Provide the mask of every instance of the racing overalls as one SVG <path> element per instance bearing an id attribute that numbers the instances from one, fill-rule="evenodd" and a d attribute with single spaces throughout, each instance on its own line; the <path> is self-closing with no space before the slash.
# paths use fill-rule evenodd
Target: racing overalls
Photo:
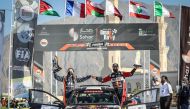
<path id="1" fill-rule="evenodd" d="M 113 73 L 103 78 L 101 77 L 96 77 L 96 80 L 103 83 L 110 81 L 111 81 L 114 89 L 117 95 L 119 100 L 120 100 L 121 105 L 123 105 L 123 101 L 124 103 L 127 97 L 126 84 L 125 77 L 129 77 L 133 75 L 136 70 L 136 68 L 135 68 L 130 72 L 120 72 L 122 71 L 115 72 L 111 72 Z"/>
<path id="2" fill-rule="evenodd" d="M 77 76 L 73 77 L 73 75 L 64 76 L 60 76 L 56 74 L 58 73 L 54 72 L 54 78 L 59 81 L 64 83 L 64 96 L 63 94 L 64 99 L 64 103 L 67 104 L 67 102 L 72 92 L 75 88 L 75 81 L 77 83 L 86 81 L 87 80 L 91 78 L 91 75 L 88 75 L 84 77 L 78 78 Z"/>

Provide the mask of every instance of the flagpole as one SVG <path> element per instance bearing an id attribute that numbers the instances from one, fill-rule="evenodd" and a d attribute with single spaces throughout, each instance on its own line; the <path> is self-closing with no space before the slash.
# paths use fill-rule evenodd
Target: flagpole
<path id="1" fill-rule="evenodd" d="M 8 81 L 8 108 L 10 108 L 10 101 L 11 87 L 11 80 L 12 66 L 12 52 L 13 44 L 12 46 L 13 42 L 12 44 L 13 40 L 12 42 L 13 34 L 14 20 L 14 0 L 12 0 L 12 6 L 11 21 L 11 28 L 9 38 L 10 42 L 9 43 L 9 66 Z"/>
<path id="2" fill-rule="evenodd" d="M 145 69 L 145 63 L 146 65 L 145 60 L 145 56 L 146 54 L 144 49 L 143 52 L 143 62 L 144 60 L 143 65 L 143 80 L 144 84 L 143 85 L 145 91 L 146 87 L 146 75 L 145 72 L 146 74 Z M 144 95 L 144 102 L 146 98 L 145 97 Z"/>
<path id="3" fill-rule="evenodd" d="M 153 15 L 154 13 L 153 19 L 153 23 L 157 22 L 155 20 L 155 1 L 153 1 Z"/>
<path id="4" fill-rule="evenodd" d="M 87 8 L 86 1 L 86 0 L 85 1 L 84 5 L 85 3 L 85 19 L 84 23 L 86 24 L 87 11 L 87 10 L 86 6 Z"/>
<path id="5" fill-rule="evenodd" d="M 180 37 L 181 23 L 181 2 L 180 4 L 180 8 L 179 21 L 179 40 L 178 38 L 179 42 L 179 50 L 180 52 L 180 48 L 181 42 L 180 41 Z M 180 58 L 178 58 L 178 86 L 180 83 Z M 180 55 L 182 54 L 179 53 L 179 57 L 182 57 Z"/>
<path id="6" fill-rule="evenodd" d="M 129 10 L 130 10 L 130 1 L 132 0 L 128 0 L 128 3 L 129 11 L 128 9 L 129 12 L 128 12 L 129 23 L 132 23 L 130 21 L 131 17 L 130 16 L 130 11 Z"/>
<path id="7" fill-rule="evenodd" d="M 151 90 L 151 77 L 150 64 L 151 64 L 150 61 L 151 60 L 150 57 L 150 50 L 148 50 L 149 60 L 148 68 L 149 76 L 149 87 Z"/>
<path id="8" fill-rule="evenodd" d="M 65 0 L 65 4 L 64 13 L 64 18 L 63 21 L 65 25 L 66 12 L 66 7 L 67 5 L 66 4 L 67 0 Z"/>
<path id="9" fill-rule="evenodd" d="M 55 82 L 56 80 L 56 97 L 58 96 L 57 92 L 58 93 L 57 87 L 58 83 L 56 79 Z M 55 53 L 55 54 L 57 58 L 57 50 Z"/>
<path id="10" fill-rule="evenodd" d="M 105 13 L 104 21 L 106 25 L 108 23 L 107 19 L 108 21 L 108 15 L 106 15 L 107 11 L 107 0 L 105 0 L 105 10 L 104 15 Z"/>
<path id="11" fill-rule="evenodd" d="M 50 75 L 51 80 L 50 78 L 51 83 L 49 84 L 51 84 L 50 91 L 52 95 L 53 93 L 53 72 L 54 71 L 50 70 L 51 77 Z M 50 57 L 51 59 L 51 67 L 49 68 L 53 69 L 53 64 L 52 60 L 53 58 L 53 54 L 51 50 L 50 54 L 51 53 Z M 50 101 L 52 104 L 52 98 L 51 96 Z"/>
<path id="12" fill-rule="evenodd" d="M 40 1 L 42 0 L 38 0 L 38 8 L 39 6 L 38 10 L 38 14 L 40 14 Z"/>

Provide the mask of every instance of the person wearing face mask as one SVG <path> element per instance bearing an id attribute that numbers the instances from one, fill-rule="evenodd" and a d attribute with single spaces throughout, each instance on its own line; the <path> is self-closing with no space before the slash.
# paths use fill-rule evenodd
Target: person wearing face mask
<path id="1" fill-rule="evenodd" d="M 138 68 L 142 66 L 140 65 L 134 65 L 134 67 L 132 71 L 130 72 L 125 72 L 119 71 L 119 65 L 116 63 L 115 62 L 112 66 L 113 70 L 113 72 L 109 75 L 105 77 L 99 77 L 93 76 L 91 77 L 102 83 L 104 83 L 110 81 L 112 82 L 113 87 L 115 91 L 116 92 L 121 104 L 122 105 L 124 101 L 125 101 L 127 96 L 126 89 L 126 84 L 125 77 L 129 77 L 133 75 L 137 68 L 138 70 Z"/>
<path id="2" fill-rule="evenodd" d="M 171 99 L 172 101 L 172 96 L 173 92 L 171 84 L 170 84 L 167 76 L 162 76 L 161 79 L 160 94 L 160 105 L 161 109 L 170 109 Z"/>
<path id="3" fill-rule="evenodd" d="M 65 76 L 60 76 L 56 73 L 59 72 L 62 68 L 58 65 L 58 61 L 56 56 L 53 60 L 53 70 L 54 78 L 59 81 L 64 83 L 64 103 L 67 104 L 67 102 L 72 92 L 75 88 L 75 83 L 83 82 L 91 78 L 91 75 L 88 75 L 84 77 L 80 77 L 80 78 L 75 75 L 74 74 L 74 69 L 72 68 L 68 68 L 67 71 L 67 75 Z"/>

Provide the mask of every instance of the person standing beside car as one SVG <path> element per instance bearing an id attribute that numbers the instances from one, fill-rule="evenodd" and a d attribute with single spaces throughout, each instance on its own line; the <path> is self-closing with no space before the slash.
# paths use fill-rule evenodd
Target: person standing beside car
<path id="1" fill-rule="evenodd" d="M 64 103 L 67 104 L 67 100 L 68 100 L 72 92 L 75 88 L 75 83 L 83 82 L 91 78 L 91 75 L 86 75 L 88 76 L 82 77 L 80 78 L 74 75 L 74 69 L 72 68 L 68 68 L 67 71 L 67 75 L 65 76 L 60 76 L 56 73 L 58 72 L 62 69 L 58 64 L 58 60 L 56 56 L 53 61 L 53 70 L 54 78 L 59 81 L 64 83 Z"/>
<path id="2" fill-rule="evenodd" d="M 160 93 L 160 105 L 161 109 L 170 109 L 171 99 L 172 101 L 172 96 L 173 92 L 171 84 L 170 84 L 167 76 L 162 76 L 161 78 Z"/>

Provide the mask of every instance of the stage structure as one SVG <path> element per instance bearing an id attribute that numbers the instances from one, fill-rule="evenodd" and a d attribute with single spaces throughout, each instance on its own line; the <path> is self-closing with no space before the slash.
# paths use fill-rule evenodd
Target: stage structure
<path id="1" fill-rule="evenodd" d="M 33 75 L 34 88 L 42 89 L 51 93 L 57 96 L 61 96 L 63 91 L 64 90 L 60 90 L 63 85 L 58 86 L 53 76 L 52 69 L 52 60 L 55 55 L 59 56 L 59 60 L 60 66 L 64 69 L 60 71 L 60 75 L 66 75 L 66 68 L 72 67 L 75 69 L 76 75 L 80 76 L 89 75 L 104 76 L 111 73 L 111 69 L 110 65 L 115 62 L 119 63 L 121 70 L 130 71 L 133 64 L 142 64 L 143 68 L 137 71 L 137 74 L 142 74 L 143 89 L 151 88 L 151 76 L 160 76 L 159 63 L 159 50 L 158 23 L 147 23 L 133 24 L 129 24 L 88 24 L 54 25 L 39 25 L 35 28 L 34 49 L 34 62 L 33 66 L 34 76 Z M 91 80 L 83 83 L 84 84 L 100 84 L 95 81 Z"/>
<path id="2" fill-rule="evenodd" d="M 5 14 L 5 10 L 0 10 L 0 78 L 1 76 L 0 83 L 0 94 L 2 94 L 3 90 L 3 88 L 4 90 L 6 85 L 2 82 L 5 80 L 1 77 L 4 77 L 3 72 L 3 68 L 2 70 L 3 66 L 3 61 L 2 63 L 3 59 L 3 47 L 4 33 L 4 28 Z"/>
<path id="3" fill-rule="evenodd" d="M 38 4 L 38 0 L 31 0 L 33 1 L 25 0 L 12 0 L 12 6 L 11 23 L 10 42 L 9 64 L 9 68 L 8 77 L 9 75 L 8 90 L 8 99 L 13 98 L 28 98 L 28 89 L 32 88 L 31 66 L 33 55 L 34 35 L 34 30 L 35 26 L 37 23 Z M 8 100 L 8 109 L 10 106 L 10 100 Z"/>

